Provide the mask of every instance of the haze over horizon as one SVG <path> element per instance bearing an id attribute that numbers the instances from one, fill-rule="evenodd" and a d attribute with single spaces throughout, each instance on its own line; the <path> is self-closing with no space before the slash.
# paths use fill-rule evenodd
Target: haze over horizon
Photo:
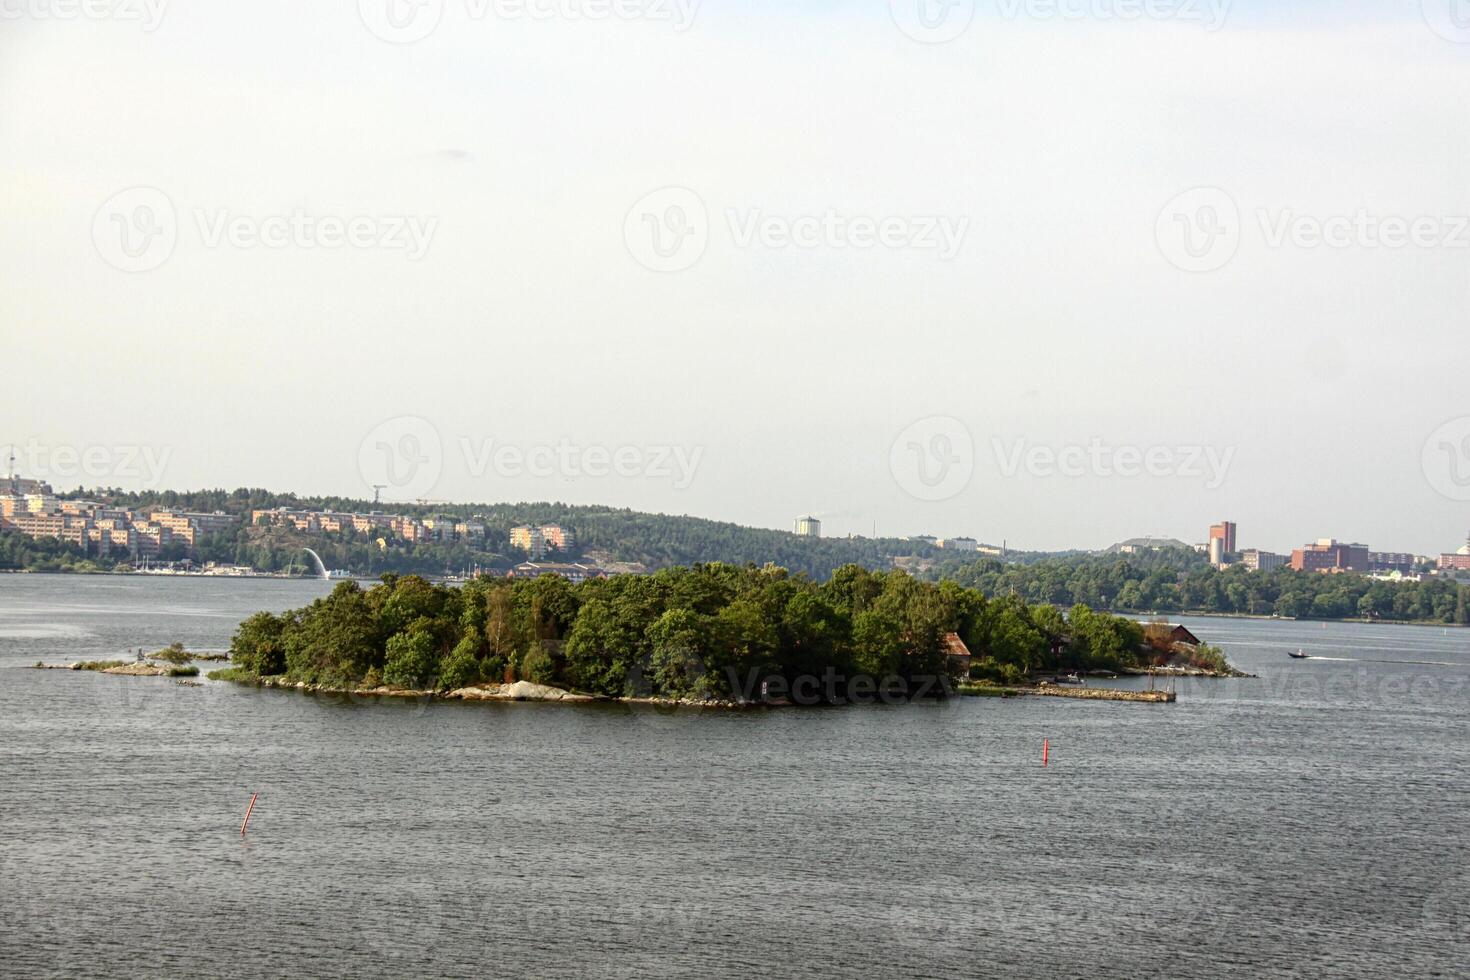
<path id="1" fill-rule="evenodd" d="M 1392 551 L 1453 552 L 1470 528 L 1470 405 L 1463 376 L 1470 291 L 1470 117 L 1470 36 L 1431 0 L 1377 4 L 1176 3 L 1168 17 L 1049 16 L 1044 3 L 982 2 L 968 25 L 914 19 L 902 3 L 640 3 L 649 15 L 628 22 L 486 13 L 470 2 L 429 3 L 439 22 L 380 20 L 370 0 L 315 9 L 269 0 L 241 8 L 218 1 L 159 5 L 157 23 L 20 14 L 0 19 L 0 161 L 8 220 L 0 230 L 0 311 L 11 339 L 0 446 L 16 443 L 18 472 L 57 484 L 168 489 L 245 486 L 386 500 L 566 500 L 788 529 L 799 514 L 821 516 L 827 534 L 964 535 L 1032 550 L 1094 549 L 1143 534 L 1201 541 L 1210 522 L 1236 520 L 1242 546 L 1281 551 L 1327 535 Z"/>

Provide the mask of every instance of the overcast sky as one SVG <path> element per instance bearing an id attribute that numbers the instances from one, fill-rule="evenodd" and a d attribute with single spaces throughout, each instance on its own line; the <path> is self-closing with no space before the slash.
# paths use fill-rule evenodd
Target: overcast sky
<path id="1" fill-rule="evenodd" d="M 1332 4 L 1151 0 L 1146 16 L 1123 19 L 1131 0 L 1020 0 L 828 2 L 616 0 L 628 21 L 564 0 L 392 0 L 335 1 L 101 0 L 103 18 L 62 19 L 65 0 L 0 0 L 1 320 L 6 338 L 0 443 L 17 443 L 18 469 L 62 486 L 264 487 L 407 500 L 567 500 L 786 527 L 802 513 L 823 517 L 828 533 L 967 535 L 1024 548 L 1098 547 L 1144 533 L 1202 541 L 1212 520 L 1236 519 L 1242 545 L 1284 550 L 1324 535 L 1420 553 L 1455 549 L 1470 528 L 1470 323 L 1470 5 L 1449 0 Z"/>

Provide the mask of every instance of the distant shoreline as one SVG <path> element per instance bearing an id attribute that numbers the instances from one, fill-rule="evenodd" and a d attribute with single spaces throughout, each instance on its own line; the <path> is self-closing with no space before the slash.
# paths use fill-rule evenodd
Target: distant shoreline
<path id="1" fill-rule="evenodd" d="M 1113 615 L 1144 615 L 1164 617 L 1174 616 L 1180 617 L 1227 619 L 1267 622 L 1296 623 L 1340 623 L 1387 626 L 1409 626 L 1454 629 L 1463 629 L 1470 628 L 1467 624 L 1446 623 L 1434 620 L 1394 620 L 1372 619 L 1360 617 L 1329 619 L 1313 617 L 1291 618 L 1272 615 L 1210 612 L 1181 611 L 1172 613 L 1124 613 L 1114 612 Z"/>
<path id="2" fill-rule="evenodd" d="M 1312 617 L 1291 618 L 1265 614 L 1231 613 L 1185 610 L 1164 612 L 1158 611 L 1122 610 L 1110 608 L 1095 610 L 1116 616 L 1161 618 L 1182 617 L 1289 623 L 1338 623 L 1381 626 L 1406 626 L 1460 630 L 1470 628 L 1470 624 L 1445 623 L 1437 620 L 1389 620 L 1358 617 L 1327 619 Z M 356 575 L 345 578 L 326 579 L 310 576 L 284 576 L 267 573 L 252 575 L 209 575 L 198 573 L 156 574 L 102 570 L 81 571 L 64 569 L 0 569 L 0 574 L 64 576 L 113 576 L 144 579 L 235 581 L 339 582 L 344 581 L 377 582 L 381 576 Z M 464 580 L 419 574 L 421 578 L 438 583 L 459 584 Z"/>

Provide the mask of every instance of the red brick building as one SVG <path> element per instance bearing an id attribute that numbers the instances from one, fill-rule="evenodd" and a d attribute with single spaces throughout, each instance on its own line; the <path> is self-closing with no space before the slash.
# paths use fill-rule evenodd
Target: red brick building
<path id="1" fill-rule="evenodd" d="M 1294 570 L 1323 572 L 1368 571 L 1370 566 L 1368 545 L 1340 543 L 1334 539 L 1322 539 L 1293 552 L 1291 566 Z"/>

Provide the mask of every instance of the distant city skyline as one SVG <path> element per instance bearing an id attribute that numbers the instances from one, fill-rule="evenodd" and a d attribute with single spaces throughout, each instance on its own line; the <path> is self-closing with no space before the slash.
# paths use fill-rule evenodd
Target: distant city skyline
<path id="1" fill-rule="evenodd" d="M 1037 548 L 1010 541 L 1007 537 L 979 538 L 962 530 L 955 533 L 932 533 L 933 529 L 909 534 L 885 534 L 875 527 L 870 531 L 847 532 L 843 537 L 875 537 L 925 540 L 943 549 L 989 554 L 988 548 L 1005 551 L 1101 551 L 1131 541 L 1177 541 L 1185 546 L 1210 551 L 1211 543 L 1217 536 L 1224 544 L 1225 554 L 1241 555 L 1247 552 L 1262 552 L 1290 560 L 1293 553 L 1314 545 L 1351 543 L 1375 554 L 1399 552 L 1396 546 L 1378 547 L 1378 543 L 1331 535 L 1303 537 L 1299 543 L 1283 547 L 1253 542 L 1248 533 L 1241 539 L 1238 521 L 1222 520 L 1208 525 L 1203 536 L 1192 536 L 1188 533 L 1132 535 L 1102 544 L 1072 544 L 1049 548 Z M 531 552 L 534 557 L 544 554 L 543 539 L 565 549 L 571 534 L 552 524 L 543 528 L 529 527 L 513 529 L 511 542 Z M 794 519 L 788 526 L 754 523 L 747 526 L 778 530 L 789 529 L 798 536 L 822 537 L 828 533 L 824 518 L 815 512 Z M 0 486 L 0 497 L 5 493 L 25 494 L 41 491 L 48 481 L 29 477 L 10 462 L 6 470 L 6 486 Z M 394 503 L 440 504 L 458 506 L 478 504 L 519 503 L 531 501 L 459 500 L 420 498 L 414 501 L 381 500 L 373 508 L 388 513 Z M 1470 548 L 1470 529 L 1459 538 L 1427 550 L 1411 549 L 1409 553 L 1431 559 Z M 83 485 L 76 487 L 50 487 L 57 492 L 102 489 Z M 160 487 L 155 489 L 183 492 L 208 488 L 202 487 Z M 372 499 L 350 493 L 320 495 L 360 500 Z M 689 514 L 685 515 L 715 521 L 729 520 L 718 515 Z M 292 488 L 267 488 L 272 491 L 314 496 Z M 10 456 L 4 451 L 0 459 Z"/>

